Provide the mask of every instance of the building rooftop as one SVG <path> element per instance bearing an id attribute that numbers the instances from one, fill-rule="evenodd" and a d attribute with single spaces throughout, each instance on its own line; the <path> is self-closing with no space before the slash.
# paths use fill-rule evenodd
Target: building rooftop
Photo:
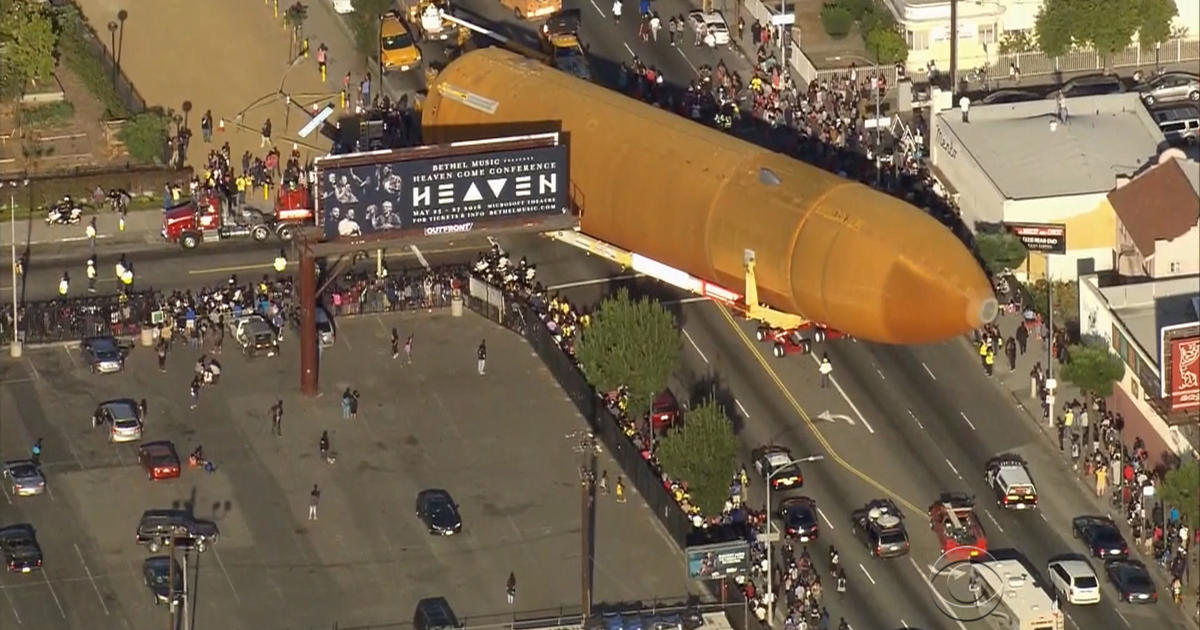
<path id="1" fill-rule="evenodd" d="M 1154 254 L 1156 242 L 1160 240 L 1169 241 L 1177 238 L 1196 227 L 1200 219 L 1200 164 L 1164 153 L 1164 160 L 1108 194 L 1108 199 L 1141 254 L 1148 257 Z"/>
<path id="2" fill-rule="evenodd" d="M 1112 308 L 1113 312 L 1121 321 L 1144 351 L 1156 360 L 1159 355 L 1160 331 L 1163 327 L 1200 321 L 1200 274 L 1137 283 L 1100 287 L 1101 293 Z"/>
<path id="3" fill-rule="evenodd" d="M 958 109 L 944 111 L 938 114 L 939 121 L 979 165 L 1006 198 L 1026 199 L 1100 193 L 1112 190 L 1117 175 L 1138 171 L 1157 156 L 1166 141 L 1135 92 L 1067 99 L 1067 123 L 1054 125 L 1059 105 L 1052 99 L 993 105 L 970 105 L 968 122 L 964 123 Z"/>

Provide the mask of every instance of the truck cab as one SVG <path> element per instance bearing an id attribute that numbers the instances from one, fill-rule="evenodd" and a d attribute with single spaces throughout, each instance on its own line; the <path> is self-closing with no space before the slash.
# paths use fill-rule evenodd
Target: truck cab
<path id="1" fill-rule="evenodd" d="M 249 314 L 233 319 L 229 325 L 234 338 L 246 356 L 251 357 L 265 354 L 270 357 L 278 354 L 278 340 L 275 330 L 260 314 Z"/>
<path id="2" fill-rule="evenodd" d="M 443 14 L 450 11 L 450 0 L 421 0 L 411 7 L 409 13 L 410 23 L 414 24 L 421 39 L 427 41 L 433 40 L 442 41 L 457 39 L 458 25 L 443 18 Z"/>
<path id="3" fill-rule="evenodd" d="M 579 37 L 581 14 L 580 9 L 570 9 L 554 13 L 539 30 L 545 51 L 554 67 L 584 80 L 592 80 L 591 68 Z"/>

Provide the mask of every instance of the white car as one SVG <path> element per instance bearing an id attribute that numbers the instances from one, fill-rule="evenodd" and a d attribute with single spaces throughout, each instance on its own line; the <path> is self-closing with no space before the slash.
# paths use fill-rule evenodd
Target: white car
<path id="1" fill-rule="evenodd" d="M 689 13 L 689 21 L 693 32 L 702 25 L 712 32 L 716 46 L 727 46 L 730 42 L 730 32 L 726 21 L 721 12 L 718 11 L 709 13 L 705 13 L 699 10 L 695 10 Z"/>
<path id="2" fill-rule="evenodd" d="M 1094 571 L 1088 562 L 1081 560 L 1061 560 L 1049 563 L 1048 572 L 1050 580 L 1056 592 L 1062 596 L 1068 603 L 1076 605 L 1093 604 L 1099 603 L 1101 599 L 1101 591 L 1098 579 Z"/>
<path id="3" fill-rule="evenodd" d="M 332 7 L 337 14 L 348 14 L 354 12 L 354 8 L 352 0 L 331 0 Z"/>

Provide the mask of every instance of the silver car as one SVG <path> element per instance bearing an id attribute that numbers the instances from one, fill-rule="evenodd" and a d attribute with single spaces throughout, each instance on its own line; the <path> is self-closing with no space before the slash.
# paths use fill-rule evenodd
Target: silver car
<path id="1" fill-rule="evenodd" d="M 1147 106 L 1162 102 L 1182 100 L 1200 101 L 1200 76 L 1185 72 L 1167 72 L 1151 79 L 1137 88 Z"/>
<path id="2" fill-rule="evenodd" d="M 41 494 L 45 491 L 46 485 L 45 479 L 39 467 L 32 460 L 17 460 L 4 463 L 3 472 L 3 477 L 12 495 L 21 496 L 32 496 Z"/>
<path id="3" fill-rule="evenodd" d="M 138 441 L 142 438 L 143 428 L 143 420 L 141 416 L 138 403 L 130 399 L 118 399 L 101 403 L 94 412 L 92 421 L 93 427 L 106 427 L 108 440 L 113 443 Z"/>

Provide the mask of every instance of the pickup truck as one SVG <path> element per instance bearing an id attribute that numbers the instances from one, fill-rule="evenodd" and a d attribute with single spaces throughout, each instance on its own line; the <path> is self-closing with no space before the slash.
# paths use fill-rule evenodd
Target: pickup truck
<path id="1" fill-rule="evenodd" d="M 246 356 L 256 356 L 263 354 L 274 357 L 278 352 L 278 339 L 275 329 L 262 315 L 252 314 L 238 317 L 231 320 L 229 324 L 230 332 Z"/>

